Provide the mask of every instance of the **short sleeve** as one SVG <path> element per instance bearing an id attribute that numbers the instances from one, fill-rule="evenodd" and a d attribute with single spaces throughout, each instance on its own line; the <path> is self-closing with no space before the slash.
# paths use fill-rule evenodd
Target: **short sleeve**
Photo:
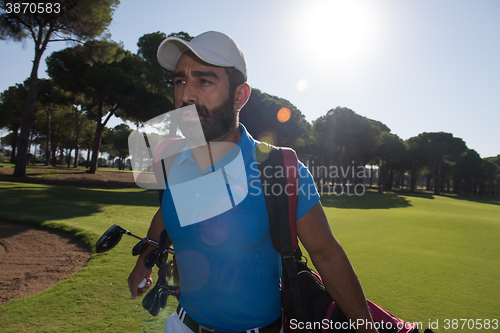
<path id="1" fill-rule="evenodd" d="M 297 209 L 296 216 L 297 220 L 302 217 L 319 202 L 320 198 L 319 194 L 315 185 L 312 175 L 302 162 L 298 161 L 298 174 L 299 178 L 298 199 Z"/>

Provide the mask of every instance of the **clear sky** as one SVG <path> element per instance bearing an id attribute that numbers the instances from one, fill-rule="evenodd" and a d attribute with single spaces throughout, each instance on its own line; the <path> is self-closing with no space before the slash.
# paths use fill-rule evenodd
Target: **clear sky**
<path id="1" fill-rule="evenodd" d="M 499 135 L 500 119 L 500 0 L 494 0 L 293 0 L 211 1 L 121 0 L 109 30 L 114 41 L 122 41 L 126 49 L 136 52 L 138 39 L 144 34 L 159 31 L 166 33 L 184 31 L 193 36 L 208 30 L 222 31 L 234 38 L 245 53 L 249 69 L 249 85 L 267 93 L 287 99 L 299 109 L 310 123 L 336 106 L 348 107 L 363 116 L 383 122 L 396 134 L 405 139 L 426 132 L 445 131 L 461 138 L 483 157 L 500 155 Z M 33 55 L 33 43 L 28 41 L 23 43 L 0 41 L 0 92 L 29 77 Z M 62 42 L 50 44 L 45 56 L 56 50 L 69 46 Z M 39 77 L 47 77 L 44 61 L 39 71 Z"/>

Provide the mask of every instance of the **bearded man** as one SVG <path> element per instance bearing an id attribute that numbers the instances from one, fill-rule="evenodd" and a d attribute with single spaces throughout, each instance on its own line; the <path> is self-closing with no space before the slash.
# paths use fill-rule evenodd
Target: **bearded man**
<path id="1" fill-rule="evenodd" d="M 282 315 L 280 281 L 281 277 L 281 256 L 272 246 L 268 216 L 260 178 L 255 176 L 256 150 L 259 142 L 254 140 L 239 121 L 239 112 L 248 100 L 251 90 L 247 82 L 247 64 L 243 53 L 232 37 L 209 30 L 188 42 L 172 36 L 164 40 L 158 50 L 158 60 L 163 67 L 174 71 L 174 101 L 176 109 L 195 104 L 197 112 L 186 110 L 179 114 L 179 127 L 188 140 L 185 147 L 177 156 L 171 165 L 160 208 L 152 220 L 147 236 L 156 241 L 165 229 L 175 249 L 181 289 L 178 308 L 167 320 L 163 332 L 280 332 Z M 320 202 L 312 177 L 303 164 L 298 162 L 299 186 L 315 190 L 305 195 L 299 193 L 297 209 L 297 234 L 322 277 L 328 292 L 348 319 L 372 321 L 362 289 L 345 253 L 333 235 Z M 242 156 L 248 193 L 235 205 L 237 193 L 230 193 L 233 207 L 207 219 L 197 219 L 206 207 L 202 202 L 212 199 L 195 192 L 191 201 L 184 202 L 182 210 L 188 210 L 190 222 L 183 223 L 179 206 L 174 204 L 172 187 L 179 184 L 189 184 L 198 178 L 221 171 L 234 159 L 235 150 Z M 133 298 L 143 295 L 152 283 L 150 270 L 144 266 L 144 259 L 153 247 L 141 254 L 134 269 L 129 276 L 129 287 Z M 138 287 L 144 278 L 148 281 L 145 287 Z M 201 130 L 197 130 L 196 124 L 201 124 Z"/>

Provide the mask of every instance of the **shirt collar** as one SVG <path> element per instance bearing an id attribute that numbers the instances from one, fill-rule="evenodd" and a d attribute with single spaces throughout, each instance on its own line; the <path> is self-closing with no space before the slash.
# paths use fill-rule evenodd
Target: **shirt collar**
<path id="1" fill-rule="evenodd" d="M 189 148 L 189 140 L 187 140 L 185 147 L 181 150 L 176 158 L 175 157 L 174 163 L 178 165 L 182 164 L 185 160 L 190 161 L 194 163 L 195 162 L 192 156 L 191 151 Z"/>

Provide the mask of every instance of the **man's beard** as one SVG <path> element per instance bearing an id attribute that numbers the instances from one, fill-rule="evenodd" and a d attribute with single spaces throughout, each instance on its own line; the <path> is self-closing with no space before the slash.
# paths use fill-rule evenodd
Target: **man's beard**
<path id="1" fill-rule="evenodd" d="M 204 141 L 209 142 L 224 137 L 232 128 L 236 124 L 237 118 L 236 112 L 235 112 L 233 107 L 234 99 L 234 92 L 230 94 L 227 100 L 210 110 L 209 110 L 203 105 L 196 104 L 196 108 L 199 116 L 201 117 L 200 121 L 203 132 L 203 139 L 200 132 L 193 129 L 199 127 L 191 125 L 189 121 L 183 121 L 181 116 L 178 121 L 178 125 L 184 136 L 195 143 L 200 144 Z M 183 104 L 182 107 L 187 106 L 187 104 Z"/>

